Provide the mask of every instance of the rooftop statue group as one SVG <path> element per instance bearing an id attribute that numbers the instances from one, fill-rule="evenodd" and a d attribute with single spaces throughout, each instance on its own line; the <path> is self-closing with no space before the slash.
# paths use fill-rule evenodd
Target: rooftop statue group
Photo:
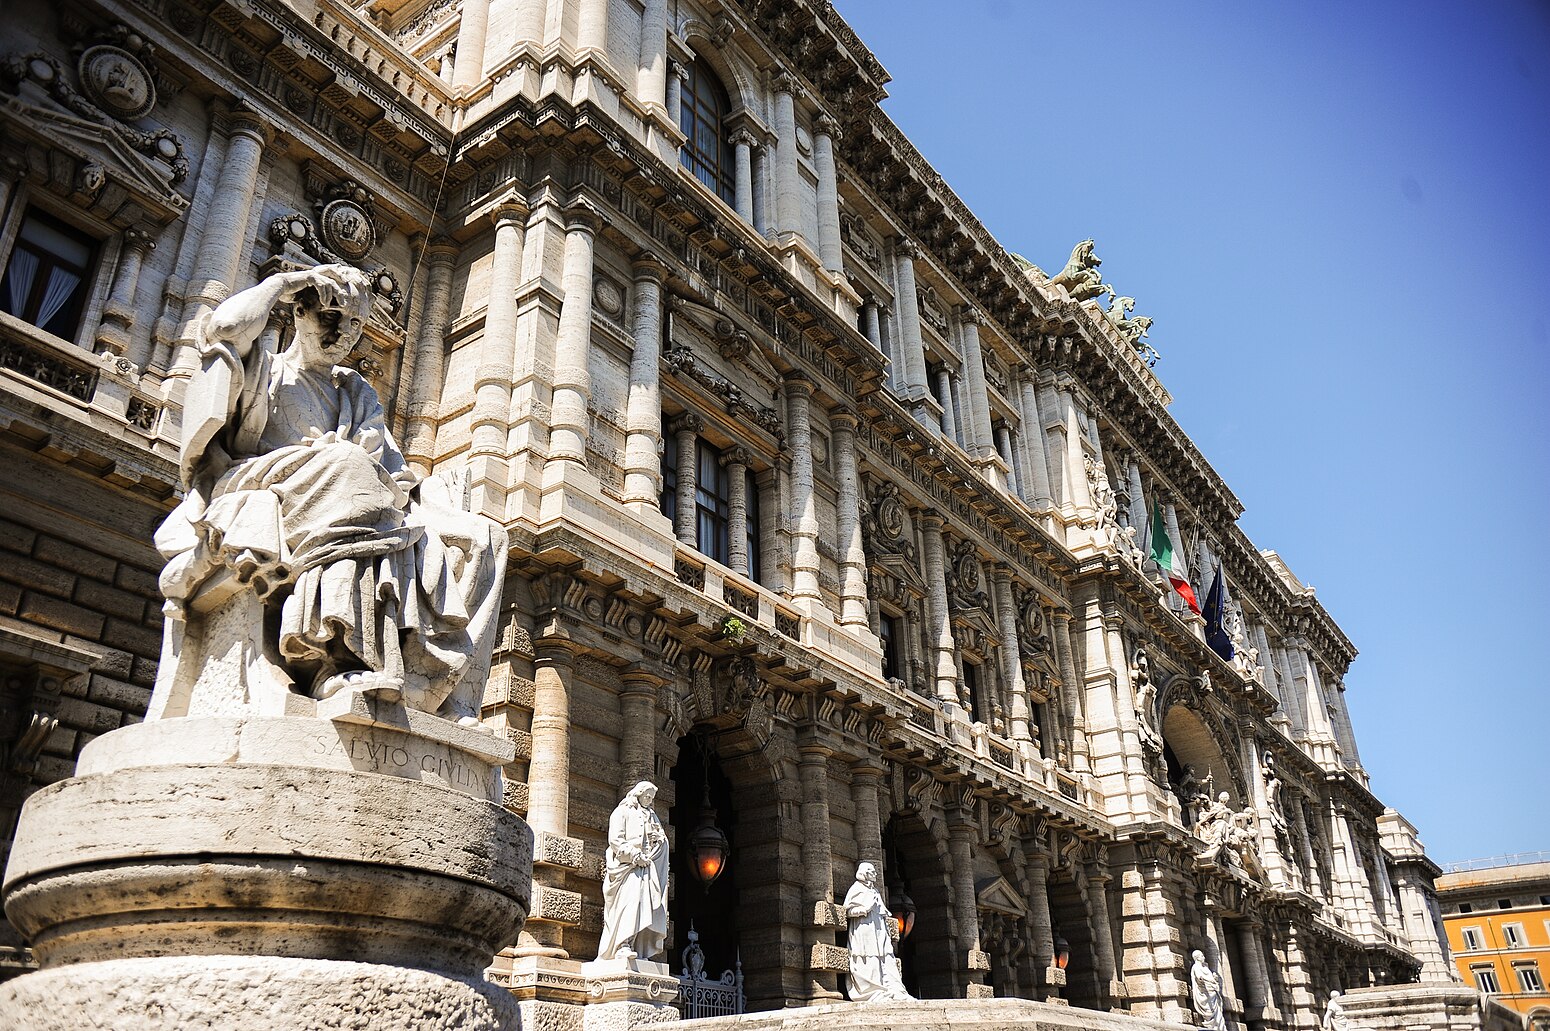
<path id="1" fill-rule="evenodd" d="M 262 648 L 292 689 L 320 700 L 349 687 L 470 725 L 478 721 L 506 559 L 506 533 L 496 522 L 461 510 L 442 481 L 412 471 L 389 433 L 382 404 L 367 380 L 343 364 L 360 339 L 373 302 L 366 275 L 343 264 L 277 273 L 230 297 L 201 319 L 196 329 L 197 367 L 184 399 L 180 471 L 186 497 L 156 532 L 156 545 L 167 561 L 161 579 L 168 617 L 185 632 L 202 593 L 251 592 L 263 604 Z M 173 634 L 158 679 L 171 683 L 186 643 Z M 285 322 L 293 327 L 288 346 L 278 349 Z"/>

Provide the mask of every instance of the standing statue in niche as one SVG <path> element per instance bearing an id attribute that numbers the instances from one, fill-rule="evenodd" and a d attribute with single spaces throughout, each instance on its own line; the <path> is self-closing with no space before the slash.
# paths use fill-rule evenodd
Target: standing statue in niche
<path id="1" fill-rule="evenodd" d="M 1165 744 L 1156 724 L 1156 713 L 1157 689 L 1151 678 L 1149 659 L 1145 648 L 1138 648 L 1135 653 L 1130 672 L 1135 688 L 1135 702 L 1138 730 L 1143 747 L 1153 753 L 1161 753 Z"/>
<path id="2" fill-rule="evenodd" d="M 882 898 L 875 864 L 863 861 L 857 867 L 856 880 L 847 893 L 843 905 L 848 924 L 849 974 L 848 994 L 852 1002 L 912 1000 L 900 979 L 888 924 L 891 918 Z"/>
<path id="3" fill-rule="evenodd" d="M 1223 1004 L 1223 986 L 1220 976 L 1210 968 L 1201 950 L 1194 950 L 1192 954 L 1193 966 L 1190 972 L 1191 1001 L 1197 1017 L 1197 1026 L 1204 1031 L 1228 1031 Z"/>
<path id="4" fill-rule="evenodd" d="M 651 782 L 643 781 L 633 786 L 610 816 L 603 886 L 604 921 L 598 959 L 634 960 L 638 957 L 649 960 L 664 949 L 668 925 L 668 846 L 664 828 L 652 807 L 658 790 Z"/>
<path id="5" fill-rule="evenodd" d="M 1266 752 L 1263 761 L 1263 776 L 1265 784 L 1266 799 L 1271 821 L 1278 833 L 1287 832 L 1288 825 L 1281 799 L 1283 785 L 1277 771 L 1273 754 Z"/>
<path id="6" fill-rule="evenodd" d="M 189 382 L 184 400 L 180 470 L 186 497 L 156 532 L 156 545 L 168 562 L 160 577 L 170 623 L 152 715 L 188 715 L 191 697 L 233 687 L 215 684 L 201 668 L 177 669 L 186 652 L 202 668 L 223 643 L 202 618 L 225 598 L 258 602 L 221 632 L 248 635 L 236 699 L 194 701 L 193 708 L 253 704 L 267 682 L 323 699 L 347 688 L 470 724 L 477 723 L 489 662 L 506 556 L 506 534 L 496 522 L 461 510 L 439 478 L 422 478 L 410 468 L 387 430 L 384 410 L 374 389 L 344 362 L 359 340 L 372 304 L 369 279 L 349 265 L 324 265 L 275 275 L 230 297 L 201 319 L 195 330 L 199 366 Z M 292 325 L 289 344 L 280 350 L 285 322 Z"/>

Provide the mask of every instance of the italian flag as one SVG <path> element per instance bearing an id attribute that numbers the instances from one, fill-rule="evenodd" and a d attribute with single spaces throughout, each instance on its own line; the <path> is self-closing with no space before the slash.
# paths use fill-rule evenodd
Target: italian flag
<path id="1" fill-rule="evenodd" d="M 1154 501 L 1151 531 L 1151 557 L 1167 577 L 1174 589 L 1197 615 L 1201 613 L 1201 608 L 1188 579 L 1186 570 L 1181 557 L 1169 535 L 1161 506 Z"/>

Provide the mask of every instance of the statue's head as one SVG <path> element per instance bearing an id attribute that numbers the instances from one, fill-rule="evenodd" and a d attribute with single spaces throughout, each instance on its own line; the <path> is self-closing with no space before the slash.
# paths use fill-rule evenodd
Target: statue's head
<path id="1" fill-rule="evenodd" d="M 1203 952 L 1197 949 L 1198 950 L 1193 950 L 1191 954 L 1193 962 L 1197 964 L 1204 964 L 1205 958 Z"/>
<path id="2" fill-rule="evenodd" d="M 1218 801 L 1225 804 L 1229 801 L 1230 797 L 1229 793 L 1225 791 L 1218 794 Z"/>
<path id="3" fill-rule="evenodd" d="M 858 865 L 856 872 L 856 880 L 869 886 L 875 885 L 877 874 L 875 865 L 870 862 L 863 862 Z"/>
<path id="4" fill-rule="evenodd" d="M 357 344 L 371 310 L 372 296 L 370 281 L 366 275 L 353 267 L 334 264 L 313 268 L 314 281 L 296 295 L 293 306 L 293 317 L 296 329 L 296 344 L 308 365 L 334 365 L 344 361 Z"/>
<path id="5" fill-rule="evenodd" d="M 641 781 L 631 788 L 626 797 L 630 800 L 635 802 L 643 807 L 650 807 L 653 803 L 658 789 L 653 783 L 646 781 Z"/>

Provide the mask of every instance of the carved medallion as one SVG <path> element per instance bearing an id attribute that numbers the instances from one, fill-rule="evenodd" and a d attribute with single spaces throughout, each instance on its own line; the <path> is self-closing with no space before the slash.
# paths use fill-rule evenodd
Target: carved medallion
<path id="1" fill-rule="evenodd" d="M 624 288 L 610 277 L 599 275 L 594 279 L 594 298 L 598 307 L 607 315 L 616 319 L 622 316 L 625 300 Z"/>
<path id="2" fill-rule="evenodd" d="M 77 68 L 82 90 L 92 102 L 109 115 L 127 121 L 137 120 L 148 114 L 156 104 L 156 91 L 151 73 L 137 57 L 124 49 L 110 45 L 96 45 L 82 52 Z"/>
<path id="3" fill-rule="evenodd" d="M 375 231 L 369 212 L 352 198 L 345 197 L 331 201 L 323 207 L 320 216 L 320 232 L 326 247 L 350 261 L 359 261 L 369 253 L 375 244 Z"/>

